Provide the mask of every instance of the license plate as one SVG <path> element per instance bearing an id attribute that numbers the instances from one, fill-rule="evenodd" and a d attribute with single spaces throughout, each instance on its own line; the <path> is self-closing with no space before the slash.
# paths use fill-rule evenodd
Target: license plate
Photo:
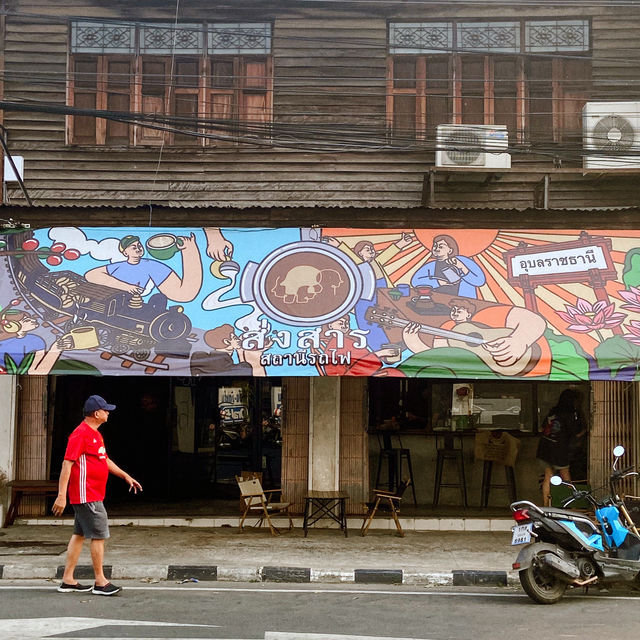
<path id="1" fill-rule="evenodd" d="M 529 523 L 527 524 L 517 525 L 512 528 L 512 545 L 527 544 L 531 542 L 533 523 Z"/>

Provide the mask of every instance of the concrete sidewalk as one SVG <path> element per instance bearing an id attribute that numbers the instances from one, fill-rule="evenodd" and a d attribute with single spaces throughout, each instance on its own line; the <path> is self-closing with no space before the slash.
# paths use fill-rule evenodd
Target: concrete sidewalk
<path id="1" fill-rule="evenodd" d="M 267 529 L 247 529 L 239 534 L 236 527 L 162 526 L 144 526 L 143 522 L 124 525 L 111 524 L 111 537 L 108 541 L 105 560 L 111 579 L 125 578 L 149 581 L 194 579 L 199 580 L 239 581 L 396 583 L 434 585 L 507 584 L 510 580 L 509 572 L 516 553 L 510 545 L 510 521 L 505 520 L 492 527 L 499 530 L 450 530 L 408 531 L 403 539 L 393 529 L 373 529 L 363 538 L 358 528 L 362 520 L 350 520 L 349 538 L 337 529 L 311 528 L 306 539 L 300 526 L 289 532 L 283 526 L 281 535 L 272 537 Z M 70 518 L 67 526 L 31 525 L 19 524 L 0 530 L 0 579 L 53 578 L 60 577 L 67 543 L 72 531 Z M 76 578 L 92 578 L 87 543 Z M 464 528 L 464 523 L 458 523 L 457 528 Z"/>

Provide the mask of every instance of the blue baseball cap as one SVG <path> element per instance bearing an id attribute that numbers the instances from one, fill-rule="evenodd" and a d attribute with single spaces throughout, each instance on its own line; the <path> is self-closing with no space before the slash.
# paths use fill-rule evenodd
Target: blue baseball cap
<path id="1" fill-rule="evenodd" d="M 107 403 L 101 396 L 97 395 L 92 395 L 85 401 L 83 410 L 85 414 L 89 414 L 102 409 L 109 411 L 113 411 L 116 407 L 115 405 Z"/>

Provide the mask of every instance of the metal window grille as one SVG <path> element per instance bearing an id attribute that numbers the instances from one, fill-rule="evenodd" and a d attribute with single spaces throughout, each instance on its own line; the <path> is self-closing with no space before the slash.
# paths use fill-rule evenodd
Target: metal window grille
<path id="1" fill-rule="evenodd" d="M 205 28 L 202 24 L 194 23 L 177 25 L 169 23 L 124 24 L 106 23 L 94 21 L 71 21 L 71 53 L 117 54 L 143 54 L 168 55 L 173 54 L 190 55 L 203 53 L 205 49 Z M 207 50 L 210 55 L 266 55 L 271 53 L 271 23 L 210 23 L 206 30 L 208 43 Z"/>
<path id="2" fill-rule="evenodd" d="M 556 21 L 527 21 L 525 28 L 525 51 L 530 52 L 552 52 L 575 51 L 588 51 L 590 47 L 590 32 L 588 20 L 558 20 Z"/>
<path id="3" fill-rule="evenodd" d="M 71 25 L 71 52 L 76 53 L 130 54 L 134 53 L 135 43 L 135 24 L 115 24 L 94 22 L 74 21 Z"/>
<path id="4" fill-rule="evenodd" d="M 269 54 L 271 50 L 271 24 L 267 23 L 215 23 L 208 26 L 208 53 L 212 55 L 249 54 Z"/>
<path id="5" fill-rule="evenodd" d="M 525 35 L 525 42 L 520 41 L 522 21 L 461 22 L 431 22 L 409 23 L 393 22 L 389 24 L 388 48 L 391 54 L 422 54 L 452 51 L 489 53 L 557 52 L 570 51 L 581 52 L 590 50 L 590 24 L 588 20 L 546 20 L 542 21 L 524 21 Z"/>
<path id="6" fill-rule="evenodd" d="M 453 22 L 429 22 L 427 23 L 389 23 L 389 53 L 400 54 L 434 53 L 451 51 L 453 46 Z"/>
<path id="7" fill-rule="evenodd" d="M 140 54 L 201 54 L 204 47 L 204 32 L 201 24 L 181 24 L 177 25 L 171 24 L 142 24 L 140 28 Z"/>
<path id="8" fill-rule="evenodd" d="M 518 53 L 520 49 L 520 26 L 518 22 L 473 22 L 469 23 L 460 23 L 456 25 L 457 31 L 457 49 L 463 51 L 470 51 L 488 53 Z"/>

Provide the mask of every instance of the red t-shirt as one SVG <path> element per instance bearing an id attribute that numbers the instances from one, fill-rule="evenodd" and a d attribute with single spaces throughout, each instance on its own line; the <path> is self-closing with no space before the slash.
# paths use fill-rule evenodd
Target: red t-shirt
<path id="1" fill-rule="evenodd" d="M 108 459 L 102 435 L 83 421 L 69 436 L 67 448 L 63 459 L 73 461 L 68 489 L 69 499 L 70 504 L 77 504 L 100 501 L 104 500 L 107 480 L 109 473 L 107 461 Z"/>

